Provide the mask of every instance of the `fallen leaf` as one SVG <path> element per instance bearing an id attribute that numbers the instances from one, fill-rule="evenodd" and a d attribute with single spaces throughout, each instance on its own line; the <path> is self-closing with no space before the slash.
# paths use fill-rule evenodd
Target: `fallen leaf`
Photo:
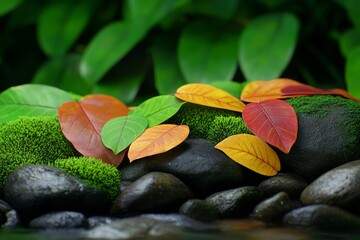
<path id="1" fill-rule="evenodd" d="M 272 176 L 276 175 L 279 170 L 280 172 L 280 161 L 275 151 L 263 141 L 259 137 L 248 134 L 239 134 L 228 137 L 219 143 L 214 147 L 224 152 L 225 154 L 238 163 L 260 174 L 267 176 Z"/>
<path id="2" fill-rule="evenodd" d="M 189 102 L 206 106 L 224 109 L 233 111 L 242 112 L 243 108 L 244 108 L 245 104 L 235 97 L 228 93 L 222 90 L 207 84 L 200 84 L 195 83 L 191 84 L 187 84 L 177 89 L 175 96 L 180 99 Z"/>
<path id="3" fill-rule="evenodd" d="M 101 138 L 104 145 L 112 150 L 116 154 L 117 154 L 125 149 L 138 137 L 144 132 L 148 125 L 147 118 L 139 114 L 132 114 L 132 115 L 117 117 L 110 120 L 105 124 L 102 130 L 101 134 Z"/>
<path id="4" fill-rule="evenodd" d="M 118 166 L 121 162 L 124 156 L 125 152 L 122 152 L 116 155 L 109 149 L 104 146 L 101 139 L 101 132 L 102 128 L 107 121 L 115 117 L 127 115 L 129 109 L 122 102 L 113 97 L 99 94 L 92 95 L 88 95 L 77 102 L 68 102 L 61 105 L 58 109 L 58 116 L 62 130 L 65 136 L 82 155 L 86 156 L 90 156 L 101 159 L 104 162 Z"/>
<path id="5" fill-rule="evenodd" d="M 297 138 L 298 126 L 297 116 L 295 111 L 289 103 L 281 100 L 267 100 L 257 103 L 251 103 L 246 105 L 242 114 L 244 121 L 249 129 L 257 136 L 269 144 L 278 148 L 285 153 L 288 153 L 295 142 Z"/>
<path id="6" fill-rule="evenodd" d="M 351 99 L 357 102 L 360 102 L 360 99 L 356 98 L 346 91 L 342 89 L 337 88 L 335 89 L 331 89 L 328 91 L 332 93 L 331 94 L 340 96 Z"/>
<path id="7" fill-rule="evenodd" d="M 188 126 L 184 125 L 164 124 L 156 126 L 146 129 L 129 147 L 128 157 L 131 162 L 137 159 L 162 153 L 167 151 L 177 146 L 185 140 L 189 134 L 190 131 Z"/>
<path id="8" fill-rule="evenodd" d="M 288 86 L 281 89 L 281 92 L 282 96 L 287 97 L 287 98 L 301 96 L 317 95 L 332 94 L 328 91 L 312 87 L 308 85 L 302 84 L 304 85 L 292 86 Z"/>
<path id="9" fill-rule="evenodd" d="M 276 79 L 269 81 L 255 81 L 251 82 L 245 86 L 242 92 L 241 97 L 241 101 L 252 102 L 258 102 L 263 101 L 269 99 L 279 99 L 288 98 L 291 96 L 286 96 L 281 90 L 288 87 L 296 87 L 294 86 L 306 88 L 309 92 L 312 88 L 313 91 L 320 90 L 301 83 L 291 79 L 279 78 L 281 79 Z M 292 97 L 296 95 L 293 93 Z"/>

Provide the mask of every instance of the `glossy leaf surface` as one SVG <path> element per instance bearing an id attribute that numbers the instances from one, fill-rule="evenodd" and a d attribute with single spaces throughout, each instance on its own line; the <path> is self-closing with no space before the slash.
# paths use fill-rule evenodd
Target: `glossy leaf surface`
<path id="1" fill-rule="evenodd" d="M 247 134 L 239 134 L 228 137 L 219 143 L 214 147 L 223 152 L 232 159 L 238 163 L 260 174 L 267 176 L 272 176 L 276 175 L 279 170 L 280 172 L 280 161 L 275 151 L 269 146 L 259 138 L 255 136 Z"/>
<path id="2" fill-rule="evenodd" d="M 121 102 L 115 98 L 110 96 L 98 94 L 88 95 L 80 100 L 79 102 L 68 102 L 63 104 L 58 110 L 58 114 L 62 130 L 65 136 L 81 154 L 98 158 L 107 163 L 117 166 L 121 163 L 125 152 L 118 154 L 119 152 L 115 155 L 112 151 L 103 145 L 101 137 L 101 132 L 104 125 L 109 120 L 119 116 L 125 116 L 128 112 L 128 108 Z"/>
<path id="3" fill-rule="evenodd" d="M 185 102 L 181 101 L 174 96 L 168 95 L 161 96 L 157 96 L 149 99 L 145 101 L 131 111 L 129 115 L 135 114 L 139 114 L 147 118 L 148 123 L 148 127 L 152 127 L 161 123 L 168 119 L 176 113 Z"/>
<path id="4" fill-rule="evenodd" d="M 84 53 L 80 66 L 80 72 L 87 82 L 91 84 L 99 82 L 102 77 L 121 59 L 137 44 L 146 32 L 143 28 L 134 28 L 129 22 L 113 22 L 99 31 L 91 41 Z"/>
<path id="5" fill-rule="evenodd" d="M 288 13 L 274 13 L 262 16 L 261 16 L 252 21 L 244 30 L 240 38 L 239 51 L 239 61 L 240 67 L 247 80 L 269 80 L 280 77 L 290 61 L 296 46 L 298 31 L 299 33 L 299 22 L 295 15 Z"/>
<path id="6" fill-rule="evenodd" d="M 75 1 L 69 0 L 64 0 L 60 1 L 55 1 L 51 4 L 47 5 L 40 16 L 38 22 L 38 27 L 37 31 L 39 43 L 44 52 L 49 56 L 56 57 L 64 55 L 75 41 L 80 35 L 89 21 L 93 11 L 98 2 L 95 0 L 90 1 L 84 0 L 79 0 Z"/>
<path id="7" fill-rule="evenodd" d="M 25 84 L 14 87 L 12 87 L 4 91 L 0 95 L 0 122 L 6 122 L 14 120 L 20 116 L 56 116 L 57 108 L 63 103 L 72 100 L 71 95 L 67 92 L 57 88 L 45 85 L 37 84 Z"/>
<path id="8" fill-rule="evenodd" d="M 245 105 L 239 99 L 224 91 L 220 89 L 207 84 L 199 84 L 193 83 L 195 84 L 187 84 L 177 89 L 175 96 L 180 99 L 189 102 L 206 106 L 225 109 L 239 112 L 243 112 L 242 111 Z"/>
<path id="9" fill-rule="evenodd" d="M 218 81 L 231 80 L 235 74 L 237 63 L 236 51 L 238 38 L 236 34 L 228 30 L 223 26 L 217 26 L 204 21 L 195 21 L 190 23 L 181 34 L 178 49 L 178 56 L 180 68 L 185 78 L 186 82 L 191 83 L 208 83 Z"/>
<path id="10" fill-rule="evenodd" d="M 281 100 L 266 100 L 262 102 L 246 104 L 242 116 L 248 128 L 257 136 L 269 144 L 278 148 L 285 153 L 288 153 L 295 142 L 297 138 L 298 126 L 297 116 L 295 111 L 289 103 Z"/>
<path id="11" fill-rule="evenodd" d="M 107 122 L 104 126 L 101 133 L 101 137 L 103 142 L 105 146 L 112 150 L 116 154 L 117 154 L 125 149 L 138 137 L 144 132 L 148 125 L 147 119 L 143 115 L 133 114 L 132 115 L 117 117 Z"/>
<path id="12" fill-rule="evenodd" d="M 189 134 L 190 131 L 188 126 L 184 125 L 164 124 L 156 126 L 147 129 L 130 145 L 128 155 L 130 162 L 134 160 L 153 155 L 162 153 L 167 151 L 177 146 L 185 140 Z"/>

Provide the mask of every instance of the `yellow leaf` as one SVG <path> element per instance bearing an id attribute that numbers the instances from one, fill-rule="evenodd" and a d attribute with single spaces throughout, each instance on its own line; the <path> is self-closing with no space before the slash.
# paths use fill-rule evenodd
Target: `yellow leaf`
<path id="1" fill-rule="evenodd" d="M 175 96 L 180 99 L 189 102 L 206 106 L 224 109 L 240 112 L 244 109 L 245 104 L 235 97 L 225 91 L 222 90 L 207 84 L 200 84 L 194 83 L 192 84 L 187 84 L 177 89 Z"/>
<path id="2" fill-rule="evenodd" d="M 259 138 L 255 136 L 248 134 L 239 134 L 228 137 L 214 147 L 223 152 L 232 159 L 242 165 L 260 174 L 267 176 L 275 176 L 280 169 L 280 161 L 276 153 L 272 148 Z"/>
<path id="3" fill-rule="evenodd" d="M 147 129 L 131 144 L 129 149 L 128 156 L 130 162 L 145 157 L 165 152 L 175 147 L 184 141 L 188 136 L 190 131 L 188 126 L 184 125 L 165 124 L 161 124 Z"/>

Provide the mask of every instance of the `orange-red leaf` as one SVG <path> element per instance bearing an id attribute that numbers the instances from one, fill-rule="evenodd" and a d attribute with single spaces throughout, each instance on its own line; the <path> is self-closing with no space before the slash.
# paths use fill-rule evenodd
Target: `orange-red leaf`
<path id="1" fill-rule="evenodd" d="M 278 148 L 285 153 L 288 153 L 295 142 L 297 138 L 298 126 L 297 116 L 296 113 L 290 104 L 281 100 L 267 100 L 257 103 L 251 103 L 246 105 L 242 115 L 245 122 L 249 129 L 256 135 L 269 144 Z"/>
<path id="2" fill-rule="evenodd" d="M 124 157 L 125 151 L 122 152 L 116 155 L 109 149 L 104 146 L 101 139 L 101 130 L 104 124 L 109 120 L 115 117 L 127 115 L 129 109 L 122 102 L 113 97 L 99 94 L 92 95 L 88 95 L 77 102 L 68 102 L 61 105 L 58 110 L 58 115 L 62 130 L 65 136 L 73 145 L 77 151 L 86 156 L 90 156 L 102 159 L 103 162 L 118 166 Z"/>
<path id="3" fill-rule="evenodd" d="M 225 109 L 239 112 L 243 112 L 242 111 L 245 105 L 240 100 L 228 93 L 220 89 L 207 84 L 199 84 L 193 83 L 195 84 L 187 84 L 177 89 L 175 96 L 180 99 L 189 102 L 206 106 Z"/>
<path id="4" fill-rule="evenodd" d="M 279 170 L 280 172 L 280 161 L 275 151 L 262 140 L 256 136 L 251 135 L 247 134 L 239 134 L 228 137 L 214 147 L 223 152 L 232 159 L 242 165 L 260 174 L 267 176 L 272 176 L 276 175 Z"/>
<path id="5" fill-rule="evenodd" d="M 147 129 L 130 145 L 128 155 L 130 162 L 141 158 L 165 152 L 175 147 L 184 141 L 188 136 L 190 131 L 188 126 L 184 125 L 165 124 L 161 124 Z"/>
<path id="6" fill-rule="evenodd" d="M 328 94 L 327 91 L 312 87 L 308 85 L 289 79 L 276 79 L 269 81 L 256 81 L 252 82 L 245 86 L 242 92 L 241 96 L 241 100 L 248 102 L 258 102 L 269 99 L 281 99 L 300 96 L 319 94 Z"/>
<path id="7" fill-rule="evenodd" d="M 349 94 L 348 92 L 342 89 L 337 88 L 335 89 L 330 89 L 329 92 L 334 95 L 338 95 L 343 97 L 351 99 L 357 102 L 360 102 L 360 99 L 358 99 Z"/>

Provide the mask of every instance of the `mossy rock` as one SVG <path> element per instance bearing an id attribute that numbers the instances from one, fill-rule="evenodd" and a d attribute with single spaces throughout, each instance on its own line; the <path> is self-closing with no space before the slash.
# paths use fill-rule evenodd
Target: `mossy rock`
<path id="1" fill-rule="evenodd" d="M 308 180 L 312 180 L 329 170 L 340 165 L 360 158 L 360 104 L 352 100 L 343 98 L 338 96 L 322 95 L 310 96 L 293 98 L 287 100 L 293 107 L 297 113 L 298 121 L 298 137 L 289 154 L 285 154 L 278 151 L 280 159 L 284 168 L 300 175 Z"/>

